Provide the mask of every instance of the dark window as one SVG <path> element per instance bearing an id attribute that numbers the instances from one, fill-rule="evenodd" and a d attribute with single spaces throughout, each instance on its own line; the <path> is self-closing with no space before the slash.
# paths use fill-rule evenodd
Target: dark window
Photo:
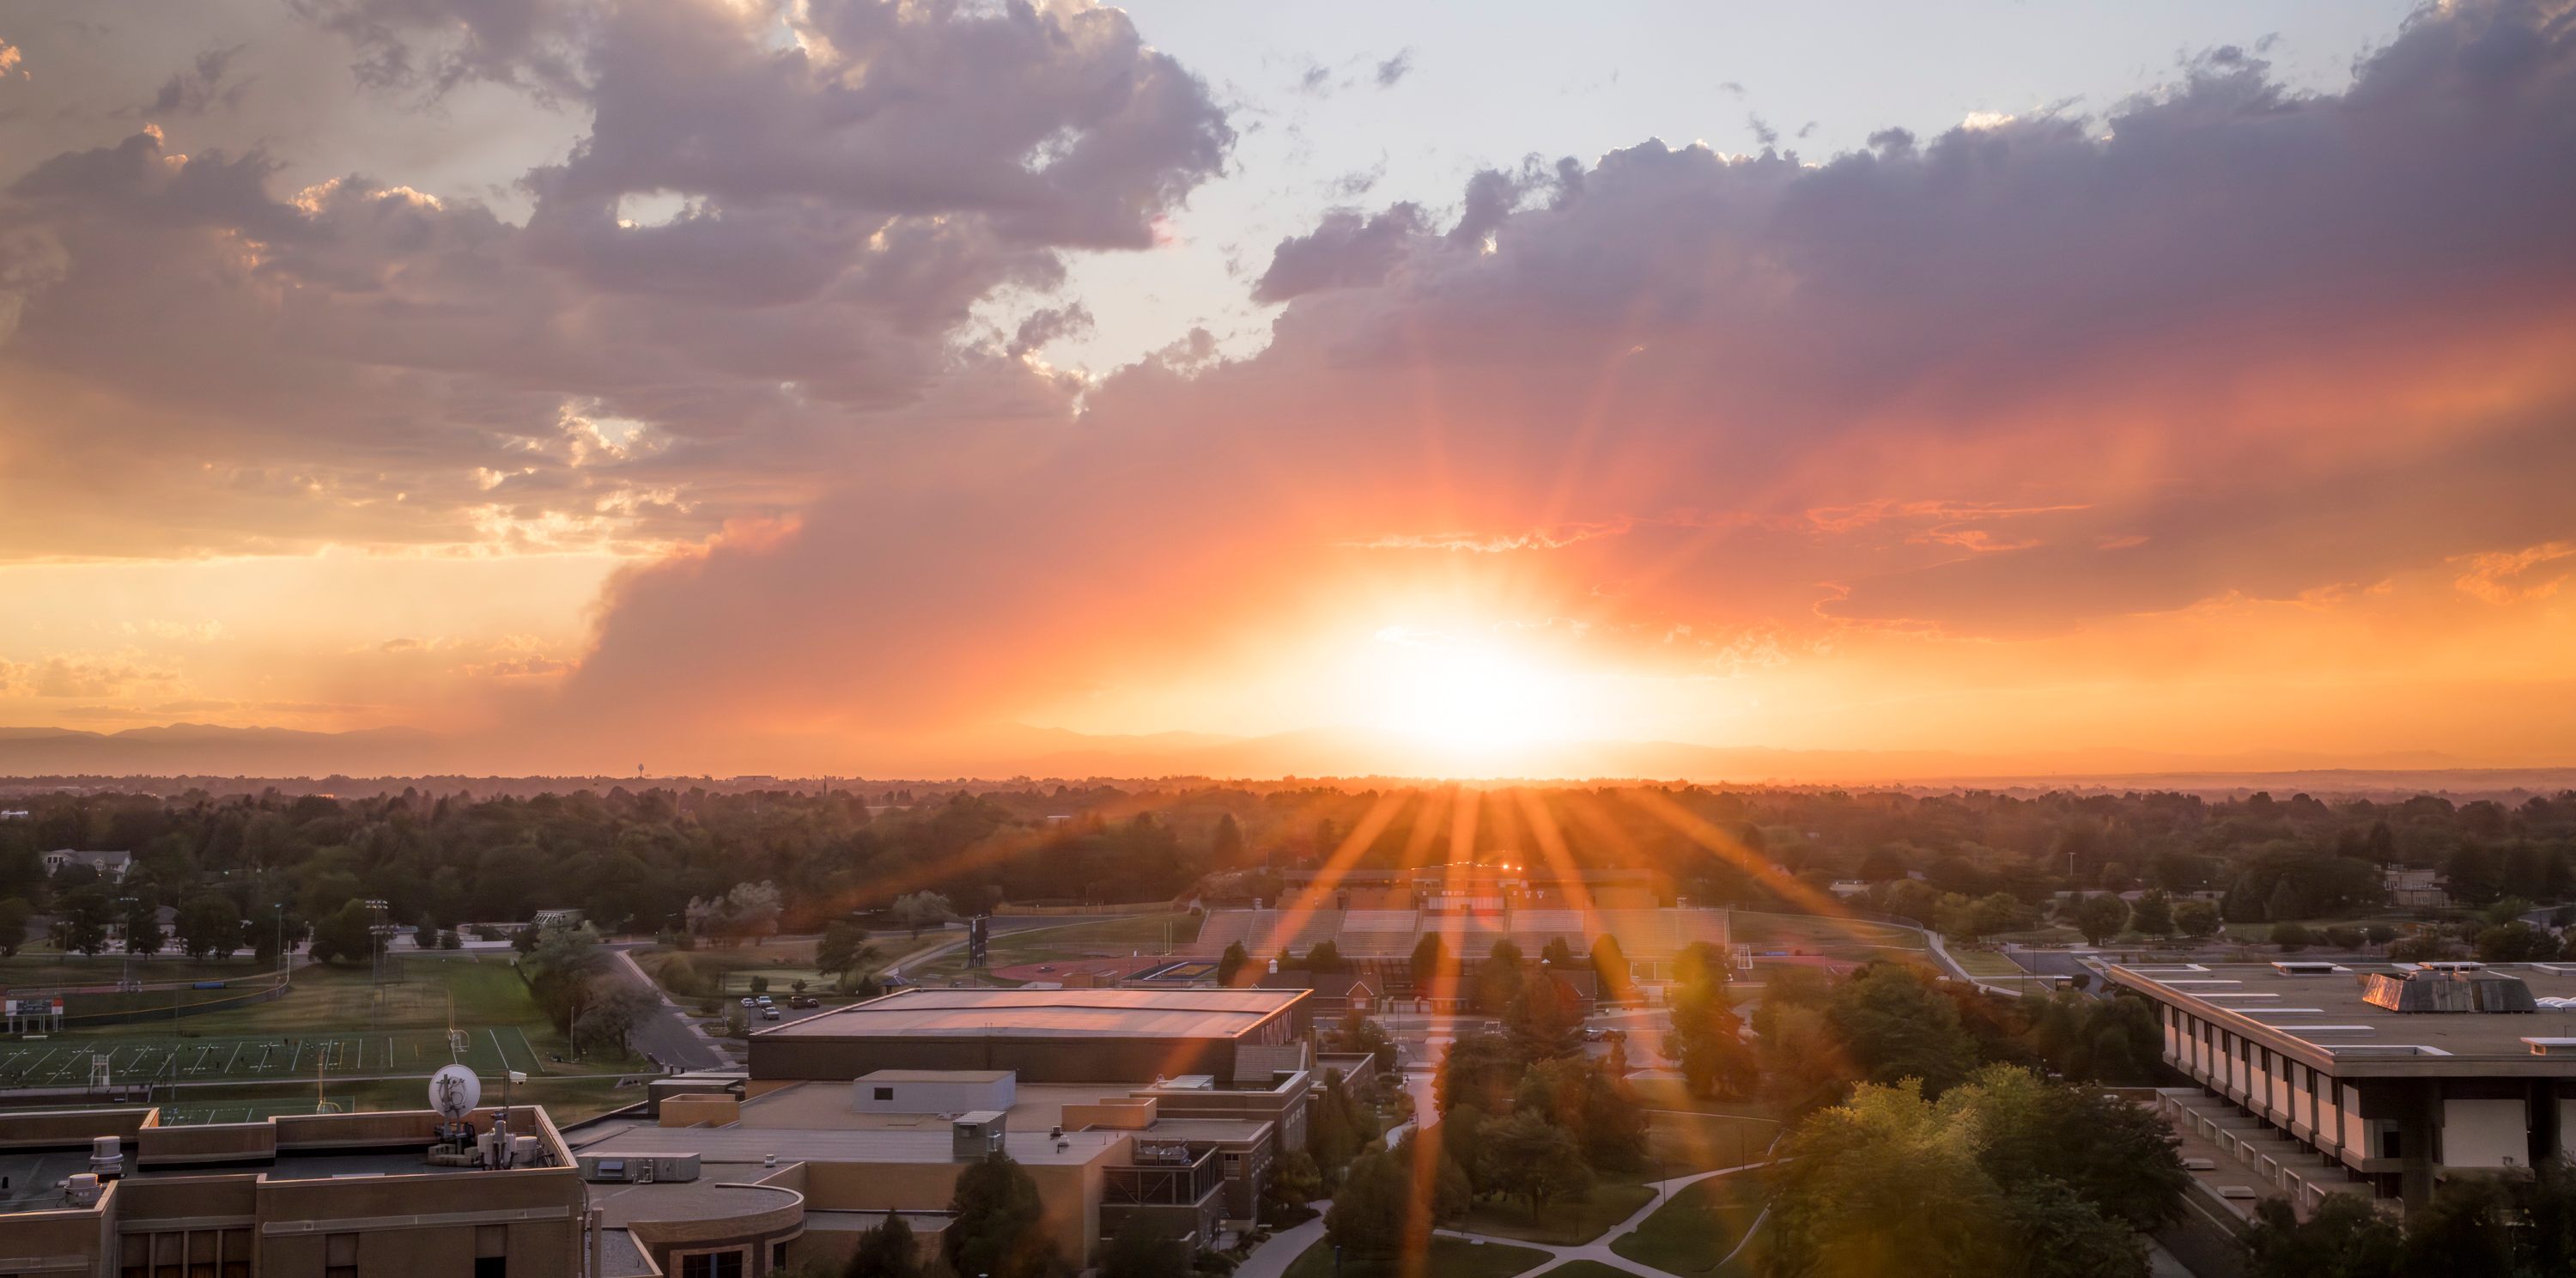
<path id="1" fill-rule="evenodd" d="M 873 1092 L 873 1099 L 879 1101 L 892 1101 L 894 1097 L 894 1089 L 890 1087 L 874 1087 Z"/>
<path id="2" fill-rule="evenodd" d="M 507 1258 L 500 1256 L 487 1256 L 475 1258 L 474 1278 L 507 1278 Z"/>
<path id="3" fill-rule="evenodd" d="M 2402 1133 L 2398 1128 L 2391 1126 L 2383 1130 L 2379 1156 L 2385 1158 L 2403 1158 L 2401 1138 Z"/>
<path id="4" fill-rule="evenodd" d="M 689 1255 L 681 1258 L 681 1278 L 743 1278 L 743 1251 L 737 1250 Z"/>
<path id="5" fill-rule="evenodd" d="M 784 1241 L 772 1244 L 770 1268 L 774 1270 L 785 1268 L 787 1263 L 786 1257 L 787 1245 Z"/>

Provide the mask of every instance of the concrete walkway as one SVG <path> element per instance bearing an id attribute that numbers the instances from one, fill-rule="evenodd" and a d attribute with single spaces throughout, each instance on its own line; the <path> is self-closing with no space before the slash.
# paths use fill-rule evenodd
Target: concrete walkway
<path id="1" fill-rule="evenodd" d="M 1316 1218 L 1277 1234 L 1259 1246 L 1235 1269 L 1233 1278 L 1281 1278 L 1289 1266 L 1310 1247 L 1324 1238 L 1325 1219 L 1319 1214 Z M 1329 1201 L 1309 1204 L 1320 1213 L 1330 1208 Z"/>

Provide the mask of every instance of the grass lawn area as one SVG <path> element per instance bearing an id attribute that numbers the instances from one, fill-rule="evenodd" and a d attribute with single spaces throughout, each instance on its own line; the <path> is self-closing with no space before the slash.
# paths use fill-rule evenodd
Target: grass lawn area
<path id="1" fill-rule="evenodd" d="M 1127 956 L 1135 952 L 1164 953 L 1195 940 L 1201 919 L 1185 914 L 1160 914 L 1083 922 L 997 934 L 990 943 L 989 965 L 996 969 L 1031 963 L 1049 963 L 1101 956 Z M 966 970 L 963 947 L 930 963 L 907 969 L 907 975 L 919 977 L 962 975 Z"/>
<path id="2" fill-rule="evenodd" d="M 1653 1197 L 1653 1191 L 1638 1180 L 1641 1174 L 1613 1173 L 1598 1181 L 1585 1201 L 1551 1201 L 1534 1223 L 1523 1203 L 1479 1200 L 1459 1228 L 1465 1231 L 1562 1246 L 1588 1243 L 1633 1214 Z"/>
<path id="3" fill-rule="evenodd" d="M 95 1043 L 103 1051 L 135 1044 L 213 1040 L 329 1038 L 349 1040 L 360 1072 L 376 1072 L 368 1050 L 376 1040 L 394 1040 L 397 1072 L 411 1072 L 413 1057 L 427 1061 L 412 1040 L 442 1033 L 451 1025 L 469 1032 L 479 1054 L 488 1038 L 495 1062 L 533 1074 L 576 1075 L 624 1072 L 645 1066 L 641 1060 L 593 1054 L 588 1063 L 557 1062 L 553 1057 L 571 1055 L 562 1034 L 544 1017 L 506 955 L 454 955 L 403 958 L 400 982 L 376 986 L 366 965 L 311 965 L 294 969 L 290 992 L 278 1001 L 166 1020 L 68 1031 L 31 1045 L 60 1049 Z M 418 1066 L 424 1074 L 439 1061 Z"/>
<path id="4" fill-rule="evenodd" d="M 1992 951 L 1951 949 L 1951 956 L 1963 969 L 1973 976 L 1992 979 L 2012 979 L 2025 975 L 2026 971 L 2004 954 Z"/>
<path id="5" fill-rule="evenodd" d="M 1786 949 L 1831 950 L 1854 946 L 1921 952 L 1926 946 L 1919 932 L 1890 925 L 1822 916 L 1778 914 L 1736 910 L 1729 913 L 1733 942 L 1751 945 L 1756 951 Z"/>
<path id="6" fill-rule="evenodd" d="M 1433 1237 L 1418 1278 L 1509 1278 L 1550 1260 L 1549 1252 L 1498 1244 L 1478 1244 L 1454 1238 Z M 1331 1242 L 1319 1241 L 1291 1262 L 1282 1278 L 1334 1278 L 1336 1272 Z M 1341 1278 L 1397 1278 L 1401 1266 L 1392 1263 L 1376 1264 L 1346 1258 L 1341 1267 Z"/>
<path id="7" fill-rule="evenodd" d="M 1745 1165 L 1760 1158 L 1783 1129 L 1779 1123 L 1755 1117 L 1691 1113 L 1659 1113 L 1650 1115 L 1648 1156 L 1659 1161 L 1660 1179 Z"/>
<path id="8" fill-rule="evenodd" d="M 272 974 L 275 966 L 258 963 L 246 950 L 227 960 L 195 960 L 173 956 L 146 959 L 110 954 L 93 957 L 34 952 L 31 947 L 15 956 L 0 957 L 0 983 L 12 989 L 47 990 L 89 985 L 112 985 L 125 978 L 147 983 L 217 981 L 236 981 Z"/>
<path id="9" fill-rule="evenodd" d="M 1560 1275 L 1564 1278 L 1635 1278 L 1630 1272 L 1598 1261 L 1578 1257 L 1550 1271 L 1550 1275 Z"/>
<path id="10" fill-rule="evenodd" d="M 1648 1217 L 1637 1230 L 1612 1242 L 1611 1249 L 1624 1258 L 1675 1274 L 1705 1275 L 1729 1254 L 1762 1208 L 1762 1188 L 1756 1172 L 1702 1180 L 1675 1195 L 1669 1203 Z M 1759 1240 L 1720 1274 L 1745 1275 L 1759 1273 Z"/>

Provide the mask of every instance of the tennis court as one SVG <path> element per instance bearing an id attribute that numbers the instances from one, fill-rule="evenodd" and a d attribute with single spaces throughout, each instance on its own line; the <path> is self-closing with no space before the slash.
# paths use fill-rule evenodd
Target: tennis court
<path id="1" fill-rule="evenodd" d="M 483 1027 L 464 1031 L 464 1050 L 456 1050 L 446 1031 L 413 1030 L 360 1033 L 105 1039 L 52 1038 L 0 1043 L 0 1087 L 86 1086 L 93 1078 L 93 1056 L 109 1058 L 109 1083 L 116 1086 L 202 1082 L 323 1079 L 328 1077 L 425 1075 L 446 1064 L 460 1063 L 487 1077 L 509 1070 L 541 1072 L 541 1060 L 518 1027 Z"/>

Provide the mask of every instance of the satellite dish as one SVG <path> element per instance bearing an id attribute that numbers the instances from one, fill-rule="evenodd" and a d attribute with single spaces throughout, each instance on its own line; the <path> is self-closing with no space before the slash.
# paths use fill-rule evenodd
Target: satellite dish
<path id="1" fill-rule="evenodd" d="M 432 1075 L 428 1088 L 430 1107 L 451 1122 L 461 1120 L 478 1106 L 481 1092 L 479 1078 L 468 1068 L 459 1064 L 452 1064 L 441 1068 Z"/>

